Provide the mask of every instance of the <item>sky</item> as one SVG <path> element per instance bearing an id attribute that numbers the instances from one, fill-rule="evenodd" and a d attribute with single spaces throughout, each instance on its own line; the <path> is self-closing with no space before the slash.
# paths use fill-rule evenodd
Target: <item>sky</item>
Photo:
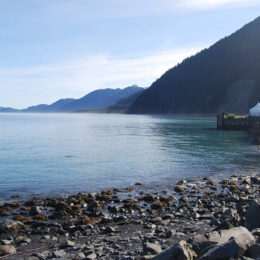
<path id="1" fill-rule="evenodd" d="M 148 87 L 166 71 L 188 57 L 213 44 L 220 39 L 231 34 L 260 15 L 260 0 L 25 0 L 0 0 L 0 107 L 23 108 L 39 104 L 49 104 L 61 98 L 79 98 L 96 89 L 107 88 L 122 88 L 135 84 L 144 87 Z"/>

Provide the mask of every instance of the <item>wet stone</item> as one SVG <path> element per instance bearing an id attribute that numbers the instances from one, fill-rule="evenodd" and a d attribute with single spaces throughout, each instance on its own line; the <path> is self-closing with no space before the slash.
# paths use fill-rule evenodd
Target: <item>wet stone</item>
<path id="1" fill-rule="evenodd" d="M 40 207 L 36 206 L 35 206 L 31 207 L 31 208 L 29 212 L 30 215 L 35 216 L 40 214 L 41 212 L 41 211 Z"/>

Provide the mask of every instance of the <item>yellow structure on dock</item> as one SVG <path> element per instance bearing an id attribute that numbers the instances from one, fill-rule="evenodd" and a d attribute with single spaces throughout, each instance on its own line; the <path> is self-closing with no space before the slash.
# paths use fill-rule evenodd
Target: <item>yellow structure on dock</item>
<path id="1" fill-rule="evenodd" d="M 222 114 L 217 116 L 217 129 L 224 130 L 246 130 L 250 129 L 250 125 L 249 118 L 247 115 L 238 115 L 234 114 L 222 113 Z"/>
<path id="2" fill-rule="evenodd" d="M 222 130 L 249 130 L 249 131 L 252 135 L 254 139 L 254 141 L 260 144 L 260 103 L 259 103 L 249 110 L 249 114 L 245 115 L 223 113 L 217 116 L 217 129 Z"/>

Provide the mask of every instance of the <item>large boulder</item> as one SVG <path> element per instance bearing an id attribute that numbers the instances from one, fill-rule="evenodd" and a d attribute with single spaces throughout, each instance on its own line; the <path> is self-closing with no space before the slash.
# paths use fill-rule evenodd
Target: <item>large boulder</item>
<path id="1" fill-rule="evenodd" d="M 251 245 L 255 243 L 255 239 L 253 235 L 244 227 L 240 226 L 241 227 L 236 227 L 229 229 L 225 230 L 215 231 L 211 233 L 208 233 L 206 236 L 209 241 L 215 242 L 219 244 L 227 242 L 231 238 L 235 238 L 239 244 L 247 244 Z"/>
<path id="2" fill-rule="evenodd" d="M 16 248 L 12 245 L 0 245 L 0 256 L 10 255 L 11 254 L 15 254 L 16 252 Z"/>
<path id="3" fill-rule="evenodd" d="M 215 231 L 206 235 L 209 241 L 217 243 L 217 245 L 212 245 L 200 252 L 200 260 L 223 260 L 228 259 L 232 257 L 238 257 L 243 255 L 246 251 L 250 247 L 255 244 L 255 239 L 253 235 L 244 227 L 235 227 L 227 230 Z"/>
<path id="4" fill-rule="evenodd" d="M 253 200 L 250 205 L 247 211 L 246 216 L 246 225 L 244 226 L 250 230 L 252 230 L 256 228 L 260 228 L 260 204 L 257 200 Z"/>
<path id="5" fill-rule="evenodd" d="M 24 224 L 22 222 L 18 221 L 7 220 L 9 221 L 1 222 L 0 225 L 0 233 L 17 232 L 23 229 L 24 229 Z"/>
<path id="6" fill-rule="evenodd" d="M 197 255 L 196 252 L 194 252 L 186 242 L 182 240 L 181 242 L 175 244 L 175 245 L 159 254 L 153 258 L 151 259 L 156 260 L 191 260 L 196 259 Z"/>
<path id="7" fill-rule="evenodd" d="M 187 241 L 188 243 L 192 245 L 192 249 L 198 254 L 207 248 L 209 248 L 209 247 L 217 244 L 217 242 L 213 241 L 209 241 L 204 235 L 198 234 L 200 235 L 196 235 L 192 238 Z"/>
<path id="8" fill-rule="evenodd" d="M 192 238 L 188 240 L 188 243 L 192 245 L 192 249 L 200 256 L 205 255 L 205 253 L 211 250 L 210 252 L 215 254 L 218 256 L 222 249 L 228 247 L 232 248 L 233 252 L 235 252 L 239 249 L 244 252 L 247 248 L 255 243 L 255 239 L 253 235 L 244 227 L 234 227 L 229 229 L 211 232 L 204 235 L 197 235 Z M 235 241 L 230 242 L 231 239 L 235 239 Z M 231 253 L 232 256 L 235 253 Z M 227 245 L 223 244 L 227 243 Z"/>
<path id="9" fill-rule="evenodd" d="M 198 259 L 201 260 L 224 260 L 229 259 L 233 257 L 237 257 L 242 256 L 245 252 L 247 248 L 248 247 L 244 247 L 244 244 L 240 244 L 235 238 L 231 238 L 228 242 L 220 244 L 210 249 Z"/>

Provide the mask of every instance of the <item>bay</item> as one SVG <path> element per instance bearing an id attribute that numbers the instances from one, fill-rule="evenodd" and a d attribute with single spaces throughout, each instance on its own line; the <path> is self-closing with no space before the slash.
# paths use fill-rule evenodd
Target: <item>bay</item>
<path id="1" fill-rule="evenodd" d="M 14 113 L 1 113 L 0 118 L 0 199 L 8 199 L 11 195 L 19 194 L 26 198 L 35 195 L 47 196 L 67 193 L 86 192 L 115 187 L 126 187 L 138 181 L 150 186 L 170 183 L 183 178 L 195 178 L 200 175 L 207 176 L 226 175 L 259 171 L 260 164 L 258 147 L 252 144 L 248 133 L 241 131 L 216 131 L 216 118 L 159 116 L 146 115 L 93 114 L 89 113 L 46 114 Z"/>

